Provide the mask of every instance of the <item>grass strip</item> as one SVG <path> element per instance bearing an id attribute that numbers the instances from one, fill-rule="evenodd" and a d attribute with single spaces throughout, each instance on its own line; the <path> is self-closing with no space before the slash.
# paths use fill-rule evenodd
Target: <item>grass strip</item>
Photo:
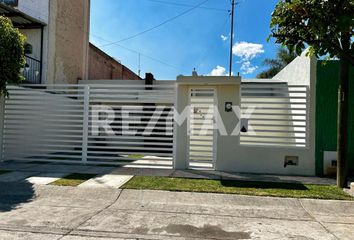
<path id="1" fill-rule="evenodd" d="M 77 186 L 94 177 L 98 175 L 94 174 L 87 174 L 73 173 L 58 180 L 50 184 L 50 185 L 61 186 L 69 186 L 73 187 Z"/>
<path id="2" fill-rule="evenodd" d="M 134 154 L 130 154 L 132 155 L 128 155 L 128 158 L 136 159 L 140 159 L 146 157 L 144 155 Z"/>
<path id="3" fill-rule="evenodd" d="M 210 180 L 200 179 L 173 178 L 163 177 L 153 177 L 135 176 L 121 188 L 126 189 L 135 189 L 158 190 L 175 191 L 194 192 L 213 193 L 234 194 L 256 196 L 264 196 L 279 197 L 298 198 L 322 199 L 333 200 L 354 200 L 354 198 L 335 186 L 288 183 L 259 182 L 243 181 Z"/>

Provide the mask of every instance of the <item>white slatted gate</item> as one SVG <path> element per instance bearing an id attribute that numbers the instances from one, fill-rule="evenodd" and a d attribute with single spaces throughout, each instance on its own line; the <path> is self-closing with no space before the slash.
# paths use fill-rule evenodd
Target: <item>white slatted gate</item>
<path id="1" fill-rule="evenodd" d="M 78 162 L 119 165 L 133 167 L 147 167 L 172 168 L 173 158 L 173 105 L 175 90 L 174 84 L 161 84 L 150 86 L 146 86 L 142 84 L 130 85 L 125 84 L 113 85 L 61 85 L 9 87 L 10 98 L 5 100 L 3 139 L 3 150 L 1 159 L 5 160 L 67 162 L 67 163 Z M 114 112 L 114 118 L 109 119 L 109 126 L 112 131 L 104 131 L 102 125 L 107 109 Z"/>
<path id="2" fill-rule="evenodd" d="M 216 93 L 215 89 L 209 88 L 192 88 L 189 95 L 190 113 L 191 114 L 189 126 L 190 130 L 189 135 L 189 149 L 188 158 L 189 162 L 188 167 L 192 169 L 214 169 L 216 160 L 215 145 L 216 132 L 214 128 L 214 122 L 216 99 Z"/>

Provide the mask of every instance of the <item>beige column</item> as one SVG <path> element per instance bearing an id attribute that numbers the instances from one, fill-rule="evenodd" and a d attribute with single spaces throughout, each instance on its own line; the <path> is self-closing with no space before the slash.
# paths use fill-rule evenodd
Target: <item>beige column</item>
<path id="1" fill-rule="evenodd" d="M 51 0 L 49 6 L 49 22 L 48 27 L 49 31 L 48 56 L 48 78 L 47 82 L 50 84 L 77 84 L 79 79 L 87 79 L 88 75 L 89 37 L 90 15 L 90 0 Z"/>

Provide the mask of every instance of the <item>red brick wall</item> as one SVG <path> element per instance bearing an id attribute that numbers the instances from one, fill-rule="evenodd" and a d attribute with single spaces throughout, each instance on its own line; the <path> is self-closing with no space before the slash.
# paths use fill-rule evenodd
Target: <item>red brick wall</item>
<path id="1" fill-rule="evenodd" d="M 89 53 L 89 73 L 88 80 L 141 80 L 141 78 L 132 71 L 96 47 L 92 44 L 90 44 Z"/>

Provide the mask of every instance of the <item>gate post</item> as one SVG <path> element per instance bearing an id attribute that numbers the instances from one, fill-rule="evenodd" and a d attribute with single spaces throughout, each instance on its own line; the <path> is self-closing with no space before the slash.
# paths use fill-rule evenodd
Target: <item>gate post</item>
<path id="1" fill-rule="evenodd" d="M 143 106 L 143 112 L 147 111 L 146 112 L 148 113 L 144 113 L 144 120 L 147 120 L 146 123 L 142 122 L 142 124 L 144 128 L 148 127 L 149 123 L 149 121 L 153 115 L 154 114 L 150 112 L 154 112 L 156 110 L 155 106 L 157 105 L 153 103 L 144 103 Z M 146 91 L 150 91 L 153 89 L 154 79 L 155 81 L 153 74 L 151 73 L 146 73 L 145 78 L 145 89 Z M 143 138 L 144 139 L 143 142 L 149 143 L 153 142 L 150 140 L 146 140 Z M 154 132 L 154 129 L 151 130 L 151 135 L 149 136 L 153 136 Z M 145 144 L 142 146 L 149 148 L 147 147 L 151 147 L 151 145 L 146 145 Z M 144 131 L 145 130 L 142 130 L 142 134 Z"/>
<path id="2" fill-rule="evenodd" d="M 3 147 L 4 127 L 5 109 L 5 98 L 4 96 L 0 96 L 0 162 L 2 162 L 4 161 L 3 156 Z"/>
<path id="3" fill-rule="evenodd" d="M 148 90 L 152 90 L 152 88 L 151 88 L 153 84 L 154 78 L 153 74 L 149 73 L 146 73 L 145 82 L 146 88 L 144 89 Z"/>
<path id="4" fill-rule="evenodd" d="M 184 117 L 185 110 L 189 103 L 189 97 L 188 86 L 179 84 L 179 79 L 177 79 L 176 88 L 176 92 L 174 108 L 174 113 L 176 114 L 174 117 L 174 159 L 173 166 L 174 170 L 184 170 L 188 168 L 187 164 L 188 162 L 187 157 L 188 159 L 188 149 L 187 142 L 189 137 L 187 132 L 188 130 L 188 120 L 189 116 Z M 191 113 L 187 110 L 188 114 Z"/>
<path id="5" fill-rule="evenodd" d="M 85 85 L 84 88 L 84 99 L 83 106 L 84 104 L 83 119 L 83 127 L 82 146 L 82 161 L 83 163 L 87 163 L 87 158 L 88 152 L 87 154 L 88 144 L 88 137 L 89 125 L 89 121 L 90 101 L 90 87 L 87 85 Z"/>

